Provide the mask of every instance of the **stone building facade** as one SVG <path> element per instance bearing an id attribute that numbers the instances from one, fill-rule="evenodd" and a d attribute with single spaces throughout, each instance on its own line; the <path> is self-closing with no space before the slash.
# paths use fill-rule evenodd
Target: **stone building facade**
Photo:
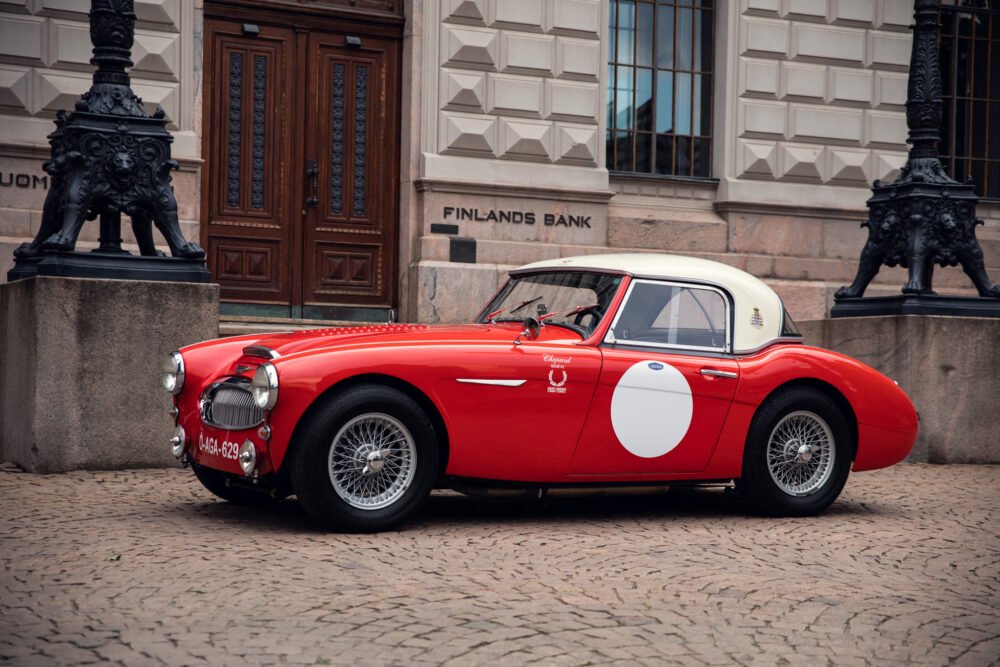
<path id="1" fill-rule="evenodd" d="M 850 282 L 865 235 L 860 228 L 872 179 L 892 180 L 906 156 L 905 97 L 913 4 L 905 0 L 457 0 L 138 0 L 133 86 L 150 107 L 163 106 L 174 134 L 175 187 L 184 233 L 207 248 L 210 267 L 222 286 L 224 318 L 382 319 L 394 307 L 402 319 L 427 322 L 466 321 L 495 290 L 510 267 L 544 258 L 600 252 L 664 251 L 712 258 L 744 268 L 774 286 L 798 320 L 826 316 L 836 287 Z M 90 86 L 90 48 L 83 0 L 0 0 L 0 270 L 10 268 L 13 248 L 37 232 L 47 182 L 42 168 L 53 117 Z M 685 26 L 706 37 L 692 50 L 699 67 L 642 68 L 642 30 L 662 30 L 651 44 L 691 44 Z M 979 235 L 992 279 L 1000 281 L 1000 203 L 981 203 Z M 959 268 L 939 269 L 934 284 L 941 293 L 973 294 Z M 696 100 L 660 135 L 661 118 L 642 115 L 689 95 Z M 663 156 L 676 150 L 672 170 L 689 157 L 686 174 L 664 173 L 645 161 L 654 144 Z M 641 99 L 645 77 L 671 89 L 645 110 L 619 101 Z M 900 271 L 884 269 L 868 293 L 896 293 L 904 281 Z M 85 226 L 81 246 L 97 242 L 94 223 Z M 694 93 L 680 82 L 702 82 Z M 641 18 L 656 16 L 652 29 Z"/>

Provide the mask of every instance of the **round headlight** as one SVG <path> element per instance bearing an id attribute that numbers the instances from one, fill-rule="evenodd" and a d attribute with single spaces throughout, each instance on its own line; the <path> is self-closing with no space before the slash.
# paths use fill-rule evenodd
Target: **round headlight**
<path id="1" fill-rule="evenodd" d="M 270 363 L 265 363 L 256 370 L 252 382 L 252 388 L 255 401 L 258 407 L 264 410 L 269 410 L 273 408 L 276 403 L 278 396 L 278 375 L 274 366 Z"/>
<path id="2" fill-rule="evenodd" d="M 238 458 L 240 466 L 245 475 L 251 475 L 254 471 L 256 467 L 256 450 L 254 445 L 251 440 L 246 440 L 242 445 L 240 449 Z"/>
<path id="3" fill-rule="evenodd" d="M 172 394 L 176 395 L 180 393 L 183 387 L 185 379 L 185 369 L 183 359 L 180 353 L 176 351 L 170 354 L 165 360 L 162 369 L 162 383 L 165 389 Z"/>
<path id="4" fill-rule="evenodd" d="M 172 453 L 175 457 L 180 458 L 184 451 L 186 443 L 186 434 L 184 428 L 178 424 L 174 430 L 174 434 L 170 440 L 171 450 Z"/>

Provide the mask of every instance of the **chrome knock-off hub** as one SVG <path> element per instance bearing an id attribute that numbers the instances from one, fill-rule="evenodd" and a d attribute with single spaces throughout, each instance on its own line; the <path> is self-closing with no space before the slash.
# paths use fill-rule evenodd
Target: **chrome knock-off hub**
<path id="1" fill-rule="evenodd" d="M 369 453 L 366 458 L 366 465 L 362 474 L 371 475 L 381 471 L 385 464 L 385 458 L 380 450 L 376 450 Z"/>

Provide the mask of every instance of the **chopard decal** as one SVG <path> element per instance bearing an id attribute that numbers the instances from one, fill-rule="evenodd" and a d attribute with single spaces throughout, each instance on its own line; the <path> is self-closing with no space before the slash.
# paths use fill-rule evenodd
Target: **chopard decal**
<path id="1" fill-rule="evenodd" d="M 572 357 L 561 357 L 551 354 L 544 354 L 543 361 L 550 364 L 550 370 L 548 374 L 549 384 L 547 388 L 548 393 L 564 394 L 567 390 L 565 386 L 568 379 L 568 375 L 564 367 L 572 362 Z"/>
<path id="2" fill-rule="evenodd" d="M 566 391 L 565 385 L 568 379 L 568 375 L 564 369 L 554 369 L 549 371 L 548 377 L 550 386 L 547 389 L 548 393 L 565 393 Z M 557 377 L 557 372 L 560 374 Z M 559 377 L 558 380 L 555 378 Z"/>
<path id="3" fill-rule="evenodd" d="M 543 355 L 543 362 L 552 364 L 552 368 L 560 368 L 571 363 L 572 361 L 572 357 L 560 357 L 550 354 Z"/>

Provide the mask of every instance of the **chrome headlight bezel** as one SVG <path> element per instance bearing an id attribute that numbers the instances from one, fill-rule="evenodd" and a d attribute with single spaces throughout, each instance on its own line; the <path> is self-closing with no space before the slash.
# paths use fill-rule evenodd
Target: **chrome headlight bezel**
<path id="1" fill-rule="evenodd" d="M 168 355 L 163 364 L 161 376 L 161 382 L 166 391 L 175 396 L 182 392 L 186 376 L 183 358 L 179 351 L 174 351 Z"/>
<path id="2" fill-rule="evenodd" d="M 272 410 L 278 399 L 278 374 L 276 368 L 269 362 L 259 366 L 254 375 L 251 385 L 253 396 L 256 403 L 259 408 L 266 411 Z"/>

